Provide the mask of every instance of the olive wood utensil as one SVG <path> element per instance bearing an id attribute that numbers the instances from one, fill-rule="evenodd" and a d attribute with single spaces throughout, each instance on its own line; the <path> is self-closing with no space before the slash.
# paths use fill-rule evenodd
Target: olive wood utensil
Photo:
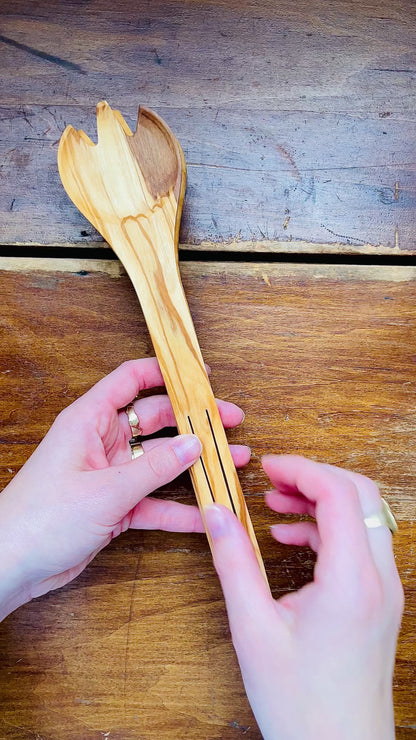
<path id="1" fill-rule="evenodd" d="M 205 367 L 180 277 L 178 262 L 178 244 L 180 220 L 186 185 L 186 164 L 179 142 L 161 118 L 149 109 L 140 106 L 136 131 L 134 135 L 120 113 L 103 101 L 97 105 L 98 144 L 94 145 L 84 131 L 68 126 L 61 137 L 58 154 L 58 168 L 64 188 L 73 202 L 112 247 L 128 273 L 138 296 L 165 382 L 180 433 L 196 433 L 203 446 L 201 458 L 190 470 L 197 499 L 203 516 L 205 506 L 213 502 L 223 504 L 235 512 L 249 533 L 258 561 L 265 577 L 264 567 L 252 525 Z"/>

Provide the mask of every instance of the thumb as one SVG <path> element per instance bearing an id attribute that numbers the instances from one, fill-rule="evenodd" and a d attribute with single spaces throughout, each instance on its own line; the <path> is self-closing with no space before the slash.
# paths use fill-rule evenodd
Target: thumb
<path id="1" fill-rule="evenodd" d="M 122 465 L 108 468 L 100 472 L 105 481 L 105 487 L 114 504 L 117 500 L 124 510 L 119 512 L 120 517 L 129 511 L 148 494 L 173 480 L 198 460 L 202 451 L 202 445 L 198 438 L 194 435 L 189 434 L 167 439 L 145 451 L 141 456 Z"/>
<path id="2" fill-rule="evenodd" d="M 263 616 L 267 619 L 274 604 L 268 586 L 260 569 L 253 547 L 246 531 L 241 523 L 230 510 L 220 504 L 212 504 L 203 509 L 203 518 L 210 538 L 214 564 L 220 580 L 224 595 L 234 643 L 238 653 L 237 643 L 258 629 L 259 620 Z"/>

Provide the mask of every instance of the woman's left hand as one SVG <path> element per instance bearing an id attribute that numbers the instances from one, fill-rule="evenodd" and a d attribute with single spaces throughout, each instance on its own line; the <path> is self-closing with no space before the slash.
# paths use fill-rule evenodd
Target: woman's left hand
<path id="1" fill-rule="evenodd" d="M 145 359 L 125 363 L 98 383 L 83 396 L 59 414 L 48 433 L 30 458 L 0 496 L 0 539 L 1 543 L 0 617 L 4 617 L 22 603 L 67 583 L 79 574 L 100 550 L 127 528 L 160 529 L 171 531 L 204 531 L 198 507 L 146 497 L 151 492 L 172 480 L 198 460 L 202 447 L 197 437 L 187 435 L 143 441 L 144 454 L 132 461 L 129 443 L 131 430 L 124 408 L 144 389 L 164 385 L 157 360 Z M 149 435 L 167 426 L 175 426 L 172 408 L 167 395 L 154 395 L 133 402 L 144 435 Z M 219 401 L 218 405 L 224 426 L 231 427 L 241 423 L 243 412 L 233 404 Z M 236 466 L 247 464 L 251 451 L 244 446 L 231 446 Z"/>

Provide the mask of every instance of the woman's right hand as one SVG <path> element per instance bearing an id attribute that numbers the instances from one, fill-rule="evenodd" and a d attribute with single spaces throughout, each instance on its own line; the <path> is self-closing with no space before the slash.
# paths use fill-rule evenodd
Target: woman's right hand
<path id="1" fill-rule="evenodd" d="M 265 740 L 392 740 L 394 736 L 392 681 L 397 637 L 403 608 L 403 593 L 392 550 L 391 533 L 385 526 L 367 530 L 363 518 L 380 511 L 381 501 L 376 484 L 363 476 L 298 457 L 269 455 L 264 458 L 263 465 L 275 488 L 266 497 L 268 505 L 277 512 L 312 516 L 317 520 L 273 525 L 272 534 L 281 543 L 311 546 L 318 553 L 313 582 L 278 600 L 273 599 L 261 574 L 250 542 L 242 526 L 230 511 L 218 505 L 209 506 L 204 513 L 213 543 L 214 560 L 225 596 L 233 640 L 248 697 Z"/>

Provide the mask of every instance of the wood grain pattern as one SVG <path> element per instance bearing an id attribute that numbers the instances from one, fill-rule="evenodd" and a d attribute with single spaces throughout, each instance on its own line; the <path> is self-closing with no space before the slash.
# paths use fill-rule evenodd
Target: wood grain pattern
<path id="1" fill-rule="evenodd" d="M 181 233 L 183 247 L 253 251 L 415 254 L 415 51 L 416 6 L 408 0 L 335 0 L 264 2 L 218 0 L 137 2 L 97 0 L 86 3 L 43 0 L 35 5 L 27 0 L 16 0 L 12 6 L 1 4 L 0 62 L 2 71 L 2 106 L 0 112 L 0 242 L 10 244 L 94 244 L 101 238 L 68 203 L 60 190 L 56 162 L 57 142 L 67 122 L 75 121 L 91 135 L 95 132 L 94 103 L 103 97 L 126 114 L 129 123 L 134 125 L 138 103 L 154 108 L 178 134 L 189 166 L 189 186 Z"/>
<path id="2" fill-rule="evenodd" d="M 205 360 L 211 365 L 215 394 L 237 402 L 247 411 L 244 426 L 228 434 L 230 439 L 252 445 L 252 462 L 240 475 L 274 595 L 298 588 L 312 577 L 313 561 L 310 551 L 276 545 L 267 531 L 274 518 L 263 506 L 263 492 L 268 486 L 260 468 L 260 455 L 269 450 L 296 452 L 352 468 L 376 479 L 400 523 L 394 549 L 407 596 L 394 683 L 398 740 L 416 738 L 416 571 L 415 567 L 416 471 L 415 446 L 416 268 L 385 268 L 186 263 L 182 269 L 184 284 Z M 246 701 L 230 642 L 223 601 L 204 536 L 130 532 L 113 541 L 75 582 L 16 611 L 0 627 L 0 693 L 2 697 L 1 736 L 7 740 L 40 737 L 45 740 L 97 740 L 103 738 L 155 740 L 261 738 Z M 153 352 L 132 286 L 114 263 L 67 263 L 32 263 L 3 261 L 0 276 L 2 342 L 0 408 L 2 420 L 0 480 L 5 485 L 45 432 L 56 413 L 121 361 Z M 189 479 L 185 476 L 159 493 L 190 503 L 193 498 Z"/>
<path id="3" fill-rule="evenodd" d="M 136 133 L 132 133 L 119 111 L 113 111 L 105 101 L 97 105 L 98 145 L 94 145 L 84 132 L 68 126 L 61 138 L 58 155 L 59 172 L 65 189 L 74 203 L 111 245 L 126 269 L 137 293 L 173 409 L 178 430 L 182 434 L 196 434 L 202 443 L 202 454 L 190 471 L 199 506 L 203 517 L 205 507 L 215 502 L 224 505 L 236 514 L 249 534 L 257 559 L 265 577 L 264 567 L 219 413 L 207 374 L 178 269 L 178 234 L 185 188 L 186 166 L 179 143 L 163 121 L 151 111 L 140 108 Z"/>

